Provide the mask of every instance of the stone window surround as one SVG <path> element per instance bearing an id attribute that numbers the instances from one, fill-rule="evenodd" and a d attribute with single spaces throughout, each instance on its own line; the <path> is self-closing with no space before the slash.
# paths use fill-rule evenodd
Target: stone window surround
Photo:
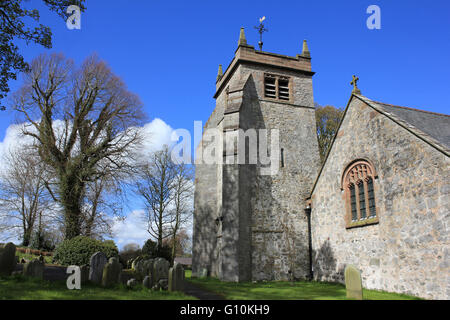
<path id="1" fill-rule="evenodd" d="M 291 77 L 286 75 L 269 72 L 264 72 L 263 75 L 263 81 L 261 82 L 262 90 L 261 89 L 263 99 L 267 101 L 273 101 L 287 103 L 291 103 L 293 102 L 292 87 L 292 79 Z M 265 81 L 266 77 L 272 77 L 276 79 L 275 84 L 276 94 L 276 98 L 266 97 L 265 94 Z M 278 87 L 278 80 L 281 78 L 288 81 L 289 94 L 289 98 L 288 100 L 282 99 L 279 98 Z"/>
<path id="2" fill-rule="evenodd" d="M 377 200 L 376 193 L 377 195 L 375 182 L 378 177 L 376 173 L 375 168 L 370 160 L 366 159 L 358 159 L 351 162 L 346 167 L 342 176 L 341 183 L 341 188 L 344 192 L 345 204 L 346 208 L 345 221 L 347 229 L 369 225 L 376 224 L 379 222 L 379 211 L 376 202 Z M 370 212 L 370 208 L 368 196 L 368 189 L 367 182 L 372 178 L 375 206 L 375 217 L 371 217 Z M 357 214 L 358 218 L 355 222 L 352 219 L 352 213 L 350 188 L 353 184 L 355 190 Z M 364 219 L 361 219 L 359 189 L 362 185 L 364 189 L 365 203 L 366 204 L 365 209 L 366 213 Z"/>

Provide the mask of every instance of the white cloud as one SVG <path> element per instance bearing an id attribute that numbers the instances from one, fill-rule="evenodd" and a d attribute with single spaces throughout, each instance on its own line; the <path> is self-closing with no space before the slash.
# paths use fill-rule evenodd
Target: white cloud
<path id="1" fill-rule="evenodd" d="M 23 135 L 24 124 L 13 124 L 8 127 L 4 138 L 2 142 L 0 142 L 0 171 L 6 170 L 6 165 L 4 160 L 4 156 L 7 156 L 9 152 L 13 152 L 16 150 L 32 145 L 33 141 L 33 137 Z"/>
<path id="2" fill-rule="evenodd" d="M 141 128 L 144 139 L 142 148 L 140 152 L 144 157 L 148 157 L 150 153 L 160 150 L 165 145 L 171 145 L 175 143 L 170 139 L 175 132 L 175 130 L 161 119 L 156 118 L 142 127 Z M 0 143 L 0 159 L 10 151 L 12 151 L 32 145 L 34 140 L 31 136 L 22 135 L 23 130 L 25 123 L 20 124 L 13 124 L 8 127 L 4 138 Z M 56 133 L 62 133 L 65 124 L 61 121 L 57 120 L 54 123 Z M 35 132 L 34 127 L 27 127 L 27 130 Z M 3 161 L 0 161 L 0 170 L 4 169 L 3 165 Z"/>
<path id="3" fill-rule="evenodd" d="M 114 239 L 119 248 L 130 242 L 137 242 L 141 247 L 149 237 L 145 224 L 142 219 L 143 210 L 134 210 L 126 217 L 125 221 L 121 221 L 114 218 L 113 231 L 116 235 Z M 161 119 L 157 118 L 140 128 L 144 136 L 143 147 L 140 152 L 144 157 L 148 157 L 151 153 L 161 149 L 165 144 L 170 146 L 174 143 L 171 138 L 175 130 Z M 7 169 L 3 160 L 1 160 L 8 152 L 29 146 L 33 143 L 33 137 L 22 135 L 23 129 L 25 124 L 13 124 L 8 127 L 4 138 L 0 143 L 0 171 Z M 55 121 L 55 132 L 61 132 L 64 124 L 60 121 Z M 7 236 L 3 232 L 0 236 Z M 30 130 L 33 128 L 29 127 L 26 129 Z"/>
<path id="4" fill-rule="evenodd" d="M 142 152 L 144 156 L 148 156 L 152 152 L 159 150 L 165 145 L 171 146 L 174 142 L 171 140 L 172 134 L 176 131 L 172 128 L 162 120 L 156 117 L 152 122 L 145 124 L 142 128 L 142 132 L 144 137 L 143 146 L 143 150 Z"/>
<path id="5" fill-rule="evenodd" d="M 146 228 L 146 224 L 144 220 L 144 210 L 134 210 L 127 215 L 124 219 L 115 218 L 112 228 L 114 235 L 113 239 L 120 250 L 125 245 L 129 243 L 137 243 L 142 247 L 145 242 L 150 236 Z"/>

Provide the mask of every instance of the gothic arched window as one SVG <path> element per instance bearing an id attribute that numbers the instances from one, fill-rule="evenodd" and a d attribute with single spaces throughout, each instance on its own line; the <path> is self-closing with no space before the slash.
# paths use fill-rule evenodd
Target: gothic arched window
<path id="1" fill-rule="evenodd" d="M 368 160 L 357 160 L 348 165 L 343 174 L 341 182 L 341 188 L 344 190 L 346 202 L 346 227 L 349 228 L 378 223 L 378 217 L 376 205 L 375 190 L 374 181 L 377 176 L 373 165 Z"/>

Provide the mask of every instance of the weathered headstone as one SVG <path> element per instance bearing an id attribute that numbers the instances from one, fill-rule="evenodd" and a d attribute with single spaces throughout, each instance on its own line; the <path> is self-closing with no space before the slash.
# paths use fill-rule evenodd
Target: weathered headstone
<path id="1" fill-rule="evenodd" d="M 117 258 L 113 257 L 111 258 L 110 258 L 108 263 L 104 266 L 102 280 L 102 286 L 107 287 L 113 286 L 114 285 L 120 283 L 121 280 L 122 266 Z"/>
<path id="2" fill-rule="evenodd" d="M 0 248 L 0 275 L 7 276 L 11 275 L 11 274 L 14 270 L 16 264 L 16 260 L 15 256 L 16 248 L 14 244 L 12 243 L 7 243 L 4 247 Z"/>
<path id="3" fill-rule="evenodd" d="M 45 264 L 37 259 L 33 259 L 33 260 L 25 264 L 23 268 L 23 275 L 26 276 L 40 278 L 38 279 L 43 279 Z"/>
<path id="4" fill-rule="evenodd" d="M 127 283 L 127 287 L 130 287 L 131 288 L 137 285 L 137 283 L 138 283 L 136 279 L 133 278 L 133 279 L 128 280 Z"/>
<path id="5" fill-rule="evenodd" d="M 137 257 L 133 260 L 131 265 L 131 269 L 136 270 L 136 264 L 141 260 L 143 260 L 143 257 L 141 256 L 139 256 Z"/>
<path id="6" fill-rule="evenodd" d="M 168 279 L 160 279 L 158 282 L 159 287 L 163 290 L 167 290 L 168 288 Z"/>
<path id="7" fill-rule="evenodd" d="M 170 264 L 169 263 L 166 259 L 162 258 L 157 258 L 154 260 L 153 267 L 153 279 L 154 283 L 158 283 L 160 279 L 168 279 L 168 273 Z"/>
<path id="8" fill-rule="evenodd" d="M 145 260 L 141 259 L 134 264 L 134 269 L 138 276 L 141 281 L 145 276 L 149 275 L 151 276 L 153 272 L 153 268 L 154 260 L 152 259 Z"/>
<path id="9" fill-rule="evenodd" d="M 149 289 L 152 288 L 152 281 L 151 276 L 148 276 L 148 275 L 144 277 L 143 281 L 143 285 L 144 287 Z"/>
<path id="10" fill-rule="evenodd" d="M 149 260 L 145 260 L 143 265 L 144 273 L 143 272 L 144 278 L 146 275 L 150 275 L 150 277 L 153 273 L 154 260 L 152 259 L 147 259 Z"/>
<path id="11" fill-rule="evenodd" d="M 102 252 L 95 252 L 91 257 L 89 267 L 90 265 L 89 272 L 89 281 L 90 281 L 96 284 L 100 284 L 102 281 L 103 271 L 105 264 L 106 266 L 107 260 L 106 255 Z"/>
<path id="12" fill-rule="evenodd" d="M 345 270 L 345 282 L 346 286 L 347 298 L 355 299 L 358 300 L 362 300 L 363 298 L 362 285 L 361 275 L 359 270 L 355 267 L 351 265 L 348 265 Z"/>
<path id="13" fill-rule="evenodd" d="M 89 279 L 89 269 L 90 269 L 88 265 L 83 265 L 80 267 L 81 279 L 81 284 L 85 284 Z"/>
<path id="14" fill-rule="evenodd" d="M 127 265 L 127 269 L 132 269 L 132 267 L 134 259 L 130 258 L 129 260 L 128 258 Z"/>
<path id="15" fill-rule="evenodd" d="M 169 273 L 168 288 L 169 291 L 183 291 L 184 289 L 184 281 L 185 279 L 184 274 L 184 270 L 181 264 L 177 263 L 175 263 L 173 267 L 169 269 Z"/>

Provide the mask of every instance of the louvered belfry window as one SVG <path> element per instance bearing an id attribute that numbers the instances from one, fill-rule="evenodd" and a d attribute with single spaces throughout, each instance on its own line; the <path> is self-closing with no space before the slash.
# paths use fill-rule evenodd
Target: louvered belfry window
<path id="1" fill-rule="evenodd" d="M 355 227 L 374 223 L 378 223 L 374 185 L 374 179 L 376 176 L 373 166 L 366 160 L 357 160 L 347 167 L 342 178 L 342 188 L 344 189 L 347 209 L 347 228 Z"/>
<path id="2" fill-rule="evenodd" d="M 289 100 L 289 80 L 287 79 L 279 78 L 278 81 L 278 89 L 279 99 L 284 100 Z"/>
<path id="3" fill-rule="evenodd" d="M 273 75 L 269 74 L 265 74 L 264 79 L 264 96 L 267 98 L 277 99 L 282 100 L 289 101 L 290 97 L 289 78 L 287 77 Z"/>
<path id="4" fill-rule="evenodd" d="M 265 97 L 272 98 L 276 98 L 276 78 L 273 76 L 267 75 L 265 76 L 264 87 L 265 93 Z"/>

